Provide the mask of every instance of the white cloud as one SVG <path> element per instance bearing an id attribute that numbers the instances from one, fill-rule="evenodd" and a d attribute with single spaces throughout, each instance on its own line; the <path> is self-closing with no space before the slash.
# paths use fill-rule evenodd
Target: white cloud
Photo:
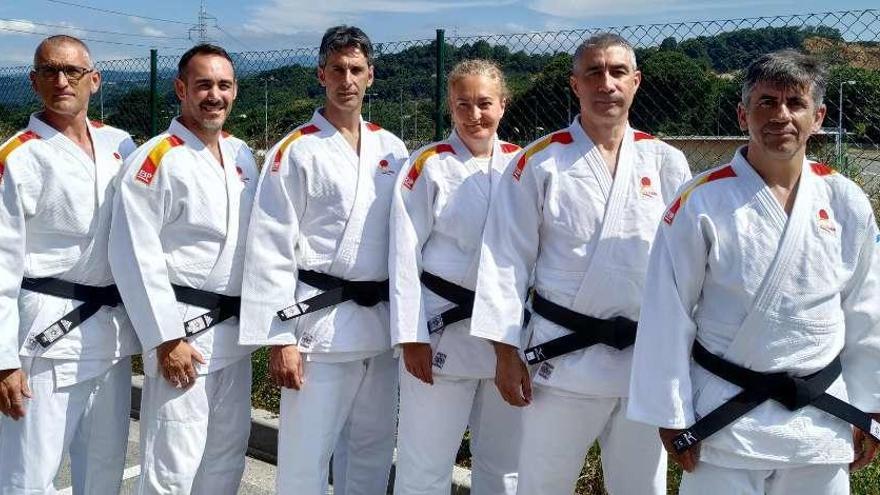
<path id="1" fill-rule="evenodd" d="M 30 21 L 26 20 L 0 20 L 0 36 L 4 35 L 9 36 L 23 35 L 29 33 L 41 33 L 40 29 Z"/>
<path id="2" fill-rule="evenodd" d="M 152 36 L 167 36 L 166 33 L 158 29 L 154 28 L 150 26 L 143 26 L 140 31 L 141 34 Z"/>
<path id="3" fill-rule="evenodd" d="M 52 24 L 52 26 L 42 26 L 32 21 L 23 19 L 17 20 L 0 20 L 0 36 L 25 36 L 35 34 L 40 35 L 63 34 L 67 34 L 78 37 L 85 37 L 85 32 L 76 26 L 68 22 L 42 22 L 45 24 Z"/>
<path id="4" fill-rule="evenodd" d="M 364 14 L 382 13 L 395 14 L 427 14 L 454 9 L 466 9 L 478 7 L 496 7 L 516 3 L 517 0 L 364 0 L 357 1 L 347 0 L 318 0 L 304 8 L 302 0 L 268 0 L 264 3 L 252 9 L 253 17 L 244 24 L 245 30 L 255 34 L 294 34 L 306 32 L 319 32 L 329 26 L 357 21 Z"/>

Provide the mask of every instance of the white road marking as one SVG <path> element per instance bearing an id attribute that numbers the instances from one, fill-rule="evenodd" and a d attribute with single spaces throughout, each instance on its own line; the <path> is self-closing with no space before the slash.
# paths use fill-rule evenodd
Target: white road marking
<path id="1" fill-rule="evenodd" d="M 134 465 L 124 470 L 122 478 L 123 481 L 136 477 L 140 475 L 140 465 Z M 68 487 L 61 490 L 56 491 L 57 495 L 73 495 L 72 487 Z"/>

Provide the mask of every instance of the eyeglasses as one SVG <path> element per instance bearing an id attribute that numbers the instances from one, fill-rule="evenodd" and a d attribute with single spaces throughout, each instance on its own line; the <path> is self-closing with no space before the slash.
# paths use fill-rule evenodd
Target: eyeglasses
<path id="1" fill-rule="evenodd" d="M 36 66 L 33 71 L 36 76 L 47 81 L 55 79 L 60 71 L 64 74 L 67 80 L 71 85 L 75 85 L 86 75 L 95 71 L 94 69 L 87 68 L 71 65 L 63 65 L 59 66 L 53 65 L 42 65 L 40 66 Z"/>

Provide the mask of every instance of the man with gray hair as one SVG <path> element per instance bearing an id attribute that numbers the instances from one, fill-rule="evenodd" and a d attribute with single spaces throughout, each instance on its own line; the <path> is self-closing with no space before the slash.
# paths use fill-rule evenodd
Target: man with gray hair
<path id="1" fill-rule="evenodd" d="M 272 345 L 269 378 L 282 387 L 277 486 L 279 492 L 318 495 L 326 483 L 330 455 L 334 454 L 333 475 L 334 494 L 385 494 L 392 457 L 397 407 L 397 360 L 391 354 L 388 299 L 388 252 L 390 207 L 395 178 L 409 155 L 403 143 L 389 132 L 360 118 L 365 91 L 373 82 L 372 43 L 357 27 L 339 26 L 328 29 L 322 40 L 317 75 L 326 92 L 325 106 L 315 111 L 311 120 L 291 132 L 268 152 L 251 219 L 242 293 L 242 344 Z"/>
<path id="2" fill-rule="evenodd" d="M 483 238 L 470 334 L 492 340 L 497 358 L 495 381 L 503 398 L 511 404 L 525 407 L 519 462 L 518 494 L 571 494 L 589 448 L 597 438 L 601 446 L 606 488 L 613 494 L 665 494 L 666 458 L 655 430 L 625 418 L 632 348 L 649 251 L 660 217 L 680 185 L 691 177 L 684 154 L 646 133 L 630 128 L 627 115 L 641 80 L 631 45 L 617 34 L 601 34 L 586 40 L 577 50 L 570 79 L 571 88 L 579 100 L 581 112 L 567 128 L 548 135 L 526 147 L 501 178 L 490 209 Z M 535 277 L 531 308 L 533 312 L 527 331 L 523 331 L 521 317 L 531 278 Z M 531 377 L 520 353 L 520 348 L 537 373 Z"/>
<path id="3" fill-rule="evenodd" d="M 658 427 L 665 447 L 686 472 L 681 487 L 682 494 L 849 494 L 849 473 L 872 462 L 880 439 L 880 307 L 880 234 L 869 200 L 858 186 L 827 165 L 806 158 L 807 141 L 820 127 L 827 110 L 822 103 L 826 71 L 815 59 L 788 49 L 759 57 L 747 70 L 737 114 L 741 128 L 749 133 L 749 143 L 736 151 L 731 162 L 700 175 L 687 185 L 664 215 L 652 253 L 636 343 L 628 417 Z"/>
<path id="4" fill-rule="evenodd" d="M 115 183 L 124 158 L 135 149 L 128 133 L 86 118 L 89 99 L 99 88 L 102 78 L 93 65 L 88 48 L 80 39 L 60 34 L 41 41 L 35 52 L 30 82 L 43 107 L 30 117 L 27 127 L 0 146 L 0 370 L 0 494 L 54 493 L 53 483 L 65 453 L 70 453 L 73 494 L 118 494 L 127 444 L 130 404 L 130 355 L 140 353 L 140 346 L 114 286 L 107 255 L 111 210 Z"/>

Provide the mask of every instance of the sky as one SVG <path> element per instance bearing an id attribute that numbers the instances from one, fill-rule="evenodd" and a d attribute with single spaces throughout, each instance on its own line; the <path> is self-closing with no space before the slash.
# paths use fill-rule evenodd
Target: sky
<path id="1" fill-rule="evenodd" d="M 876 0 L 844 0 L 837 2 L 813 0 L 249 0 L 205 0 L 209 38 L 233 52 L 318 46 L 323 30 L 333 25 L 345 23 L 360 26 L 375 42 L 432 39 L 437 28 L 445 29 L 447 36 L 519 33 L 719 19 L 800 14 L 876 7 Z M 0 66 L 28 65 L 38 40 L 50 34 L 71 34 L 87 40 L 96 61 L 148 56 L 150 47 L 158 48 L 160 54 L 177 55 L 191 45 L 190 31 L 197 22 L 201 0 L 112 1 L 108 0 L 0 0 Z"/>

